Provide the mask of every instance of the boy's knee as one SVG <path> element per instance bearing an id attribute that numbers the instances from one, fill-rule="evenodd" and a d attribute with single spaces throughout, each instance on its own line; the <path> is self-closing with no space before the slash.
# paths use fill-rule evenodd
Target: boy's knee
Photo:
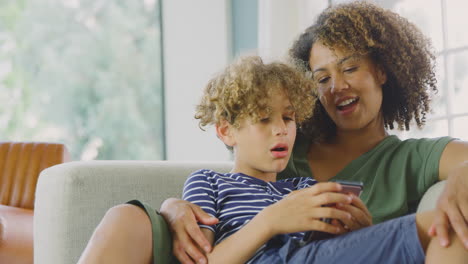
<path id="1" fill-rule="evenodd" d="M 122 222 L 133 221 L 143 221 L 148 219 L 148 217 L 145 211 L 141 208 L 137 206 L 129 204 L 121 204 L 113 207 L 108 210 L 105 215 L 105 218 L 110 218 L 110 219 Z"/>
<path id="2" fill-rule="evenodd" d="M 148 233 L 151 234 L 151 222 L 145 211 L 137 206 L 126 204 L 120 204 L 122 205 L 117 205 L 109 209 L 95 231 L 95 236 L 100 237 L 106 237 L 106 238 L 118 236 L 123 236 L 128 238 L 135 237 L 147 236 Z"/>

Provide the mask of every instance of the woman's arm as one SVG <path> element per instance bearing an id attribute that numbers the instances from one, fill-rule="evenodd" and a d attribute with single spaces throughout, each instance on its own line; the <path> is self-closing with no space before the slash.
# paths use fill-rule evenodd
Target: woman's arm
<path id="1" fill-rule="evenodd" d="M 352 218 L 350 214 L 344 211 L 331 207 L 321 207 L 324 205 L 338 203 L 348 204 L 353 201 L 348 195 L 337 193 L 342 187 L 336 183 L 329 182 L 327 183 L 319 183 L 309 188 L 293 192 L 283 199 L 276 203 L 264 209 L 258 214 L 247 224 L 238 231 L 215 246 L 212 252 L 208 254 L 208 263 L 244 263 L 250 259 L 260 247 L 275 235 L 305 231 L 310 230 L 317 230 L 335 234 L 340 233 L 341 229 L 330 224 L 320 221 L 320 218 L 334 218 L 342 221 Z"/>
<path id="2" fill-rule="evenodd" d="M 173 242 L 173 253 L 180 262 L 186 264 L 193 264 L 195 259 L 197 263 L 206 263 L 206 258 L 205 253 L 211 252 L 212 248 L 212 244 L 207 239 L 196 222 L 206 225 L 214 225 L 218 223 L 218 219 L 211 216 L 205 212 L 198 206 L 187 201 L 174 198 L 169 198 L 163 202 L 160 209 L 160 213 L 165 219 L 168 224 L 172 234 Z M 204 253 L 200 250 L 203 249 Z"/>
<path id="3" fill-rule="evenodd" d="M 439 164 L 439 180 L 445 180 L 449 178 L 449 176 L 455 174 L 457 170 L 463 169 L 463 165 L 465 165 L 468 160 L 468 142 L 457 140 L 455 140 L 447 144 L 447 145 L 442 153 Z"/>
<path id="4" fill-rule="evenodd" d="M 468 142 L 456 140 L 447 144 L 442 154 L 439 165 L 439 180 L 447 180 L 444 190 L 438 201 L 436 211 L 436 216 L 429 232 L 432 236 L 437 235 L 442 245 L 448 246 L 450 243 L 448 233 L 450 226 L 454 229 L 458 236 L 468 249 L 468 171 Z"/>

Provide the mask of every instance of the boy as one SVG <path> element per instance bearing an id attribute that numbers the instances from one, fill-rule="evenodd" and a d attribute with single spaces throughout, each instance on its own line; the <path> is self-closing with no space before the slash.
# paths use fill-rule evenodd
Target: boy
<path id="1" fill-rule="evenodd" d="M 234 154 L 234 166 L 230 173 L 218 173 L 211 170 L 201 170 L 194 173 L 187 179 L 183 193 L 184 199 L 200 206 L 208 213 L 220 220 L 215 226 L 202 226 L 203 233 L 215 247 L 207 256 L 210 263 L 354 263 L 420 263 L 424 261 L 424 250 L 428 250 L 428 258 L 437 261 L 437 257 L 449 256 L 453 263 L 463 263 L 467 258 L 467 253 L 457 240 L 449 249 L 444 249 L 432 242 L 429 247 L 430 237 L 424 232 L 430 224 L 432 213 L 426 213 L 404 217 L 330 239 L 311 242 L 303 246 L 301 242 L 305 231 L 316 230 L 339 234 L 346 233 L 345 224 L 351 219 L 351 214 L 342 208 L 354 206 L 367 211 L 358 197 L 339 193 L 342 187 L 336 183 L 318 183 L 310 178 L 294 178 L 276 181 L 276 174 L 286 168 L 296 136 L 296 125 L 310 117 L 314 102 L 312 83 L 296 71 L 281 63 L 264 64 L 259 57 L 246 57 L 231 65 L 221 74 L 209 82 L 195 116 L 200 122 L 200 126 L 215 125 L 218 136 Z M 335 218 L 333 225 L 322 222 L 321 218 Z M 323 207 L 329 204 L 342 205 L 337 207 Z M 284 221 L 287 215 L 288 222 Z"/>

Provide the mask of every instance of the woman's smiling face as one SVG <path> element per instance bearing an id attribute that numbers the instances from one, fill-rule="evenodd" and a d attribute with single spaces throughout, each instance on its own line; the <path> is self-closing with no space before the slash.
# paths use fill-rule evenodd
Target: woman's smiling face
<path id="1" fill-rule="evenodd" d="M 358 130 L 366 127 L 376 122 L 382 122 L 378 126 L 383 128 L 383 120 L 381 108 L 383 99 L 382 92 L 382 86 L 386 80 L 386 75 L 384 71 L 373 62 L 369 56 L 353 54 L 340 49 L 336 49 L 332 50 L 317 41 L 312 47 L 310 55 L 309 62 L 313 78 L 317 84 L 319 97 L 321 103 L 330 117 L 336 125 L 338 131 Z"/>

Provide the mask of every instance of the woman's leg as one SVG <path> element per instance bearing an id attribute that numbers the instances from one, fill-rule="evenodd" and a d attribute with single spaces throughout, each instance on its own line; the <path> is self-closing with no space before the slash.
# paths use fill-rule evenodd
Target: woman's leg
<path id="1" fill-rule="evenodd" d="M 113 207 L 109 210 L 99 224 L 93 234 L 78 263 L 80 264 L 109 263 L 138 263 L 147 264 L 152 262 L 152 229 L 150 220 L 145 211 L 137 206 L 126 204 Z"/>
<path id="2" fill-rule="evenodd" d="M 450 238 L 451 242 L 449 247 L 445 247 L 441 246 L 437 238 L 438 237 L 432 237 L 428 235 L 428 231 L 433 221 L 434 217 L 434 212 L 430 211 L 428 212 L 418 213 L 416 216 L 416 223 L 418 231 L 418 235 L 422 246 L 426 254 L 426 263 L 468 263 L 468 250 L 466 250 L 460 240 L 452 230 L 450 232 Z"/>
<path id="3" fill-rule="evenodd" d="M 439 245 L 437 238 L 430 237 L 427 232 L 433 218 L 433 212 L 426 212 L 415 215 L 410 215 L 387 221 L 383 223 L 352 232 L 330 239 L 311 242 L 301 247 L 298 242 L 286 237 L 282 240 L 276 239 L 278 243 L 269 243 L 264 254 L 259 255 L 256 263 L 274 263 L 278 261 L 293 263 L 391 263 L 400 264 L 405 263 L 409 264 L 418 263 L 468 263 L 468 253 L 457 238 L 453 234 L 450 248 L 444 248 Z"/>

